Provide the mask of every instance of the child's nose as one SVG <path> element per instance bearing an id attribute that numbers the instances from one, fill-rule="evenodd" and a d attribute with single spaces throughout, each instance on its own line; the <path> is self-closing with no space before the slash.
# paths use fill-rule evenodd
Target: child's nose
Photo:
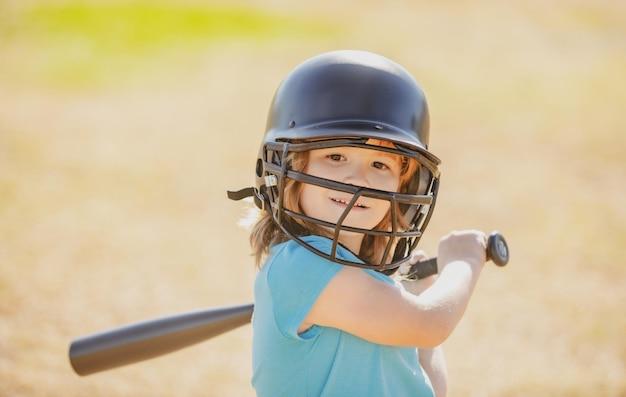
<path id="1" fill-rule="evenodd" d="M 354 163 L 348 170 L 344 178 L 344 183 L 360 186 L 366 187 L 370 187 L 367 173 L 368 169 L 367 164 L 359 163 Z"/>

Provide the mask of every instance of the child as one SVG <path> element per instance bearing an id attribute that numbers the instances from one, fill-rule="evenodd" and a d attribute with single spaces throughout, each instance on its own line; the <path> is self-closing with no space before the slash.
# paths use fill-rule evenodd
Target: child
<path id="1" fill-rule="evenodd" d="M 444 396 L 446 392 L 446 368 L 440 346 L 460 321 L 485 260 L 486 235 L 477 231 L 454 232 L 440 240 L 438 252 L 439 276 L 417 281 L 398 281 L 390 277 L 401 265 L 412 264 L 426 256 L 414 250 L 433 212 L 439 179 L 439 159 L 428 151 L 428 111 L 424 94 L 405 69 L 380 55 L 357 51 L 336 51 L 313 57 L 292 71 L 277 90 L 269 114 L 267 128 L 256 164 L 256 187 L 228 194 L 233 200 L 252 195 L 261 212 L 250 238 L 258 264 L 264 260 L 256 279 L 253 324 L 253 385 L 259 396 Z"/>

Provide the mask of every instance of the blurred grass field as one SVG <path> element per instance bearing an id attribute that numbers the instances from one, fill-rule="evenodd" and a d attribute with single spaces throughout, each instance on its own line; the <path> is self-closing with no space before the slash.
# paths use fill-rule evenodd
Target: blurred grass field
<path id="1" fill-rule="evenodd" d="M 0 396 L 169 395 L 251 396 L 251 330 L 249 326 L 163 358 L 83 378 L 74 375 L 67 359 L 67 345 L 75 337 L 135 321 L 191 309 L 250 302 L 255 271 L 248 250 L 246 231 L 236 226 L 245 206 L 226 200 L 225 190 L 249 185 L 270 99 L 281 79 L 300 61 L 324 51 L 348 48 L 376 51 L 404 65 L 425 88 L 431 111 L 431 148 L 443 161 L 440 200 L 421 247 L 434 254 L 441 235 L 458 228 L 499 229 L 507 236 L 513 259 L 507 269 L 486 268 L 464 319 L 446 344 L 451 396 L 626 396 L 626 268 L 623 263 L 626 246 L 626 122 L 622 113 L 626 99 L 626 6 L 614 1 L 434 2 L 429 3 L 352 1 L 311 6 L 279 0 L 219 3 L 192 2 L 16 1 L 0 1 L 0 316 Z"/>

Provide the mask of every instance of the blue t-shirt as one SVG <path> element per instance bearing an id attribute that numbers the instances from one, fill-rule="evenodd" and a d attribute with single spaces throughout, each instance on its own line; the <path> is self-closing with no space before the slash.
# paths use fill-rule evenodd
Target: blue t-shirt
<path id="1" fill-rule="evenodd" d="M 335 328 L 314 325 L 300 335 L 296 332 L 320 294 L 334 275 L 340 271 L 342 266 L 315 255 L 293 240 L 272 247 L 269 257 L 258 274 L 255 283 L 255 308 L 253 316 L 253 371 L 252 384 L 259 397 L 342 396 L 395 396 L 433 396 L 431 384 L 419 363 L 416 349 L 376 344 Z M 331 247 L 331 240 L 317 236 L 307 236 L 302 239 L 321 251 L 329 254 Z M 336 255 L 344 260 L 359 261 L 357 257 L 345 248 L 338 246 Z M 384 274 L 364 269 L 371 277 L 394 285 L 393 280 Z"/>

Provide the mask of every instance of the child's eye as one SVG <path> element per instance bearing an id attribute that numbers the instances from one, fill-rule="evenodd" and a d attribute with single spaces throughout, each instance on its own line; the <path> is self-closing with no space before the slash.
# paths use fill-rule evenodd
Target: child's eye
<path id="1" fill-rule="evenodd" d="M 327 155 L 327 159 L 328 158 L 333 161 L 340 161 L 345 160 L 345 157 L 343 155 L 339 154 L 329 154 L 331 155 Z"/>
<path id="2" fill-rule="evenodd" d="M 385 170 L 390 168 L 385 164 L 385 163 L 378 161 L 374 161 L 372 164 L 373 167 L 378 169 Z"/>

